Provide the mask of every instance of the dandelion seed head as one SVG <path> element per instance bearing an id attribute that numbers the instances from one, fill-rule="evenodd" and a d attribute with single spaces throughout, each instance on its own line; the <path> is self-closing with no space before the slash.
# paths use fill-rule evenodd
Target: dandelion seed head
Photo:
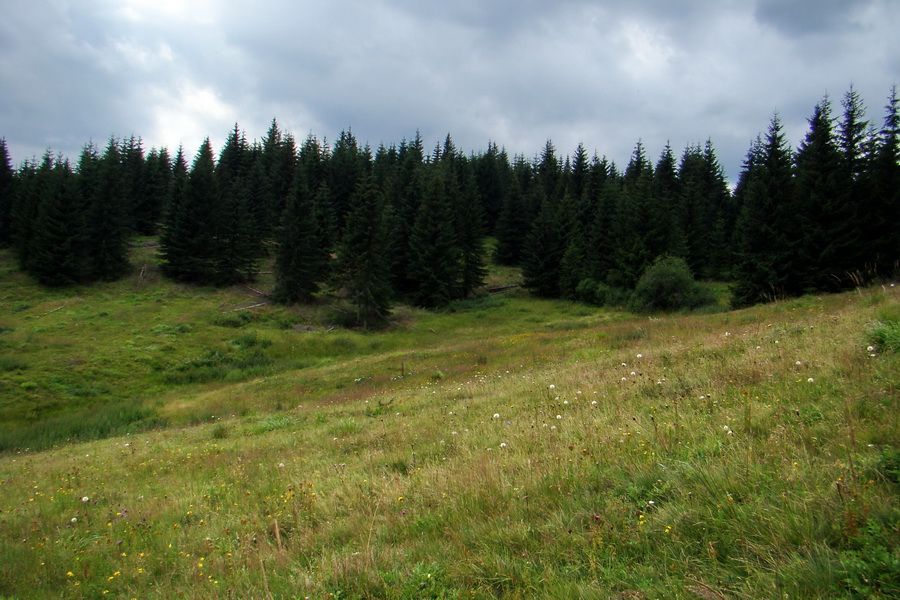
<path id="1" fill-rule="evenodd" d="M 807 381 L 808 383 L 812 383 L 814 382 L 814 378 L 810 377 L 810 379 L 809 377 Z"/>
<path id="2" fill-rule="evenodd" d="M 500 417 L 499 413 L 495 413 L 493 416 L 494 419 L 499 419 Z"/>

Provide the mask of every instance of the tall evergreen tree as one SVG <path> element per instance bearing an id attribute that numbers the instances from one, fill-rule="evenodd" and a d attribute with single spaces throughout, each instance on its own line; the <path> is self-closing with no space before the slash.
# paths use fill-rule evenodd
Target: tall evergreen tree
<path id="1" fill-rule="evenodd" d="M 817 104 L 810 120 L 810 128 L 796 155 L 796 196 L 795 229 L 790 231 L 792 250 L 792 283 L 789 290 L 798 294 L 806 291 L 836 289 L 838 281 L 834 272 L 842 273 L 849 265 L 844 262 L 856 243 L 852 214 L 848 205 L 849 179 L 845 170 L 841 168 L 841 158 L 834 134 L 830 100 L 826 97 Z"/>
<path id="2" fill-rule="evenodd" d="M 867 188 L 871 197 L 870 214 L 864 233 L 865 239 L 870 241 L 867 261 L 874 265 L 879 275 L 888 276 L 900 272 L 900 101 L 897 96 L 897 89 L 894 85 L 889 94 L 883 124 L 879 132 L 869 163 L 869 184 Z"/>
<path id="3" fill-rule="evenodd" d="M 112 281 L 124 275 L 130 267 L 128 259 L 128 239 L 130 231 L 127 211 L 124 205 L 125 189 L 124 173 L 121 167 L 122 159 L 118 143 L 111 139 L 102 157 L 97 157 L 91 149 L 86 150 L 79 164 L 79 175 L 84 183 L 90 181 L 89 185 L 83 185 L 84 195 L 83 202 L 86 214 L 84 246 L 87 275 L 90 279 Z"/>
<path id="4" fill-rule="evenodd" d="M 410 236 L 410 251 L 409 276 L 414 286 L 409 295 L 409 300 L 416 305 L 432 308 L 444 305 L 457 296 L 457 284 L 460 273 L 460 254 L 454 224 L 454 208 L 459 192 L 457 183 L 445 165 L 438 164 L 430 170 L 422 203 L 419 208 Z"/>
<path id="5" fill-rule="evenodd" d="M 219 280 L 217 265 L 221 249 L 218 239 L 220 232 L 219 220 L 222 211 L 215 171 L 215 162 L 211 144 L 208 138 L 200 145 L 182 191 L 180 187 L 180 164 L 184 161 L 180 150 L 175 170 L 175 199 L 160 242 L 163 259 L 162 270 L 168 276 L 178 281 L 206 284 L 216 284 Z"/>
<path id="6" fill-rule="evenodd" d="M 288 304 L 311 301 L 325 277 L 328 257 L 327 248 L 323 246 L 315 213 L 315 205 L 302 174 L 298 174 L 295 185 L 280 222 L 275 253 L 275 273 L 276 283 L 272 296 L 276 301 Z"/>
<path id="7" fill-rule="evenodd" d="M 679 257 L 685 257 L 687 250 L 687 244 L 679 217 L 680 207 L 680 184 L 674 155 L 670 144 L 667 143 L 657 162 L 653 173 L 652 190 L 653 203 L 657 217 L 660 239 L 652 250 L 657 257 L 664 254 Z"/>
<path id="8" fill-rule="evenodd" d="M 43 177 L 38 177 L 38 165 L 31 161 L 25 161 L 17 174 L 10 212 L 10 240 L 20 268 L 26 271 L 29 259 L 29 244 L 35 225 L 41 193 L 40 187 Z"/>
<path id="9" fill-rule="evenodd" d="M 254 162 L 250 147 L 243 132 L 236 125 L 227 138 L 215 169 L 216 178 L 222 212 L 219 218 L 219 229 L 216 241 L 219 248 L 215 260 L 218 283 L 226 285 L 254 278 L 258 260 L 263 256 L 262 232 L 256 220 L 262 216 L 253 211 L 257 189 L 262 183 L 255 179 L 251 181 L 250 172 Z"/>
<path id="10" fill-rule="evenodd" d="M 508 159 L 505 151 L 500 150 L 496 144 L 491 141 L 486 152 L 477 157 L 474 167 L 477 189 L 486 221 L 487 227 L 486 233 L 493 233 L 510 187 L 510 168 Z"/>
<path id="11" fill-rule="evenodd" d="M 552 298 L 560 296 L 560 281 L 562 261 L 566 248 L 565 228 L 559 205 L 546 198 L 524 242 L 523 249 L 522 270 L 524 281 L 524 286 L 540 296 Z"/>
<path id="12" fill-rule="evenodd" d="M 12 207 L 14 200 L 15 171 L 13 168 L 10 155 L 7 146 L 5 138 L 0 138 L 0 248 L 9 247 L 12 242 L 11 219 L 12 221 Z"/>
<path id="13" fill-rule="evenodd" d="M 265 185 L 261 195 L 262 202 L 266 209 L 258 212 L 265 215 L 265 222 L 260 226 L 267 235 L 272 231 L 278 218 L 282 215 L 293 185 L 297 155 L 296 143 L 292 135 L 285 135 L 278 126 L 277 121 L 273 119 L 262 145 L 260 158 L 263 162 L 265 175 Z"/>
<path id="14" fill-rule="evenodd" d="M 338 269 L 340 280 L 356 312 L 355 323 L 365 328 L 375 327 L 384 323 L 389 313 L 391 292 L 389 284 L 389 266 L 385 259 L 384 201 L 372 175 L 366 172 L 359 183 L 357 189 L 352 195 L 344 229 L 344 235 L 338 254 Z"/>
<path id="15" fill-rule="evenodd" d="M 414 255 L 411 243 L 412 230 L 424 196 L 424 144 L 418 131 L 412 141 L 402 144 L 398 152 L 399 170 L 392 194 L 389 199 L 390 209 L 390 216 L 388 229 L 389 243 L 388 247 L 392 287 L 399 296 L 408 297 L 419 286 L 410 270 Z"/>
<path id="16" fill-rule="evenodd" d="M 169 205 L 172 201 L 173 167 L 171 158 L 167 149 L 165 147 L 158 149 L 152 148 L 146 158 L 146 183 L 149 202 L 154 208 L 156 223 L 161 223 L 167 213 Z"/>
<path id="17" fill-rule="evenodd" d="M 80 282 L 84 276 L 83 255 L 80 251 L 84 233 L 83 220 L 76 178 L 68 162 L 54 159 L 48 152 L 37 170 L 36 177 L 38 203 L 36 218 L 28 245 L 28 251 L 25 269 L 41 284 L 49 286 L 67 286 Z"/>
<path id="18" fill-rule="evenodd" d="M 732 301 L 733 305 L 740 307 L 786 295 L 792 286 L 789 280 L 791 257 L 790 232 L 796 225 L 792 208 L 793 193 L 793 155 L 786 141 L 780 118 L 775 114 L 770 124 L 765 141 L 760 147 L 752 146 L 745 165 L 742 183 L 745 187 L 741 214 L 736 227 L 735 238 L 738 253 L 735 272 Z"/>
<path id="19" fill-rule="evenodd" d="M 328 185 L 332 198 L 339 227 L 342 226 L 350 205 L 350 200 L 359 182 L 369 169 L 369 157 L 359 148 L 358 143 L 351 130 L 342 131 L 332 150 L 328 164 Z"/>
<path id="20" fill-rule="evenodd" d="M 478 196 L 474 174 L 466 160 L 460 160 L 458 165 L 459 193 L 455 212 L 456 234 L 460 257 L 460 270 L 458 296 L 462 298 L 470 296 L 475 290 L 483 285 L 487 273 L 484 254 L 484 234 L 486 227 L 483 206 Z"/>
<path id="21" fill-rule="evenodd" d="M 151 235 L 156 233 L 161 215 L 160 198 L 151 195 L 148 185 L 148 174 L 142 139 L 132 136 L 120 144 L 120 155 L 125 209 L 130 218 L 130 227 L 136 233 L 142 235 Z"/>

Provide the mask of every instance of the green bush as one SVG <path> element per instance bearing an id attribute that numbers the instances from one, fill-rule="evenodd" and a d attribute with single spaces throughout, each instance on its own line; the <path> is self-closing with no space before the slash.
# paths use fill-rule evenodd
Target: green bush
<path id="1" fill-rule="evenodd" d="M 715 303 L 716 299 L 711 292 L 695 281 L 686 262 L 681 258 L 667 257 L 659 259 L 651 266 L 646 269 L 639 280 L 633 293 L 633 305 L 635 309 L 644 311 L 693 309 Z"/>
<path id="2" fill-rule="evenodd" d="M 589 304 L 600 306 L 625 306 L 629 304 L 630 300 L 630 295 L 628 291 L 621 288 L 610 286 L 589 278 L 581 281 L 576 287 L 576 298 L 580 301 Z"/>

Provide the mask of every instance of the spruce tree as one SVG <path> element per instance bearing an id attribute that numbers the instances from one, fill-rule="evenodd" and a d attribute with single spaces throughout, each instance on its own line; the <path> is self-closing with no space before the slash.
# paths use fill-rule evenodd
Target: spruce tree
<path id="1" fill-rule="evenodd" d="M 262 146 L 260 157 L 263 162 L 265 177 L 265 183 L 261 197 L 265 209 L 259 213 L 266 215 L 265 222 L 260 225 L 261 230 L 265 232 L 267 236 L 273 229 L 278 218 L 282 215 L 293 184 L 297 159 L 297 150 L 294 138 L 290 135 L 283 134 L 279 128 L 277 122 L 273 119 Z"/>
<path id="2" fill-rule="evenodd" d="M 14 187 L 15 181 L 15 175 L 5 138 L 0 138 L 0 248 L 4 248 L 10 246 L 12 242 L 12 232 L 11 228 L 12 212 L 15 191 Z"/>
<path id="3" fill-rule="evenodd" d="M 272 296 L 276 301 L 286 304 L 310 302 L 325 278 L 328 255 L 327 248 L 323 246 L 315 213 L 314 203 L 302 174 L 298 174 L 296 182 L 288 201 L 280 222 L 275 253 L 275 286 Z"/>
<path id="4" fill-rule="evenodd" d="M 181 182 L 180 163 L 184 164 L 180 150 L 175 170 L 175 198 L 160 242 L 163 259 L 162 270 L 169 277 L 178 281 L 206 284 L 216 284 L 219 280 L 217 263 L 220 258 L 221 247 L 218 241 L 220 233 L 220 219 L 222 211 L 215 172 L 215 163 L 211 144 L 208 137 L 200 146 L 182 190 L 180 186 Z"/>
<path id="5" fill-rule="evenodd" d="M 484 214 L 487 227 L 486 233 L 494 233 L 500 213 L 507 197 L 510 184 L 510 167 L 506 153 L 498 148 L 497 144 L 490 142 L 487 151 L 476 158 L 473 165 L 474 169 L 478 193 Z"/>
<path id="6" fill-rule="evenodd" d="M 11 246 L 15 252 L 20 269 L 26 272 L 29 259 L 29 244 L 35 225 L 41 193 L 40 187 L 42 178 L 38 178 L 38 166 L 32 161 L 25 161 L 17 174 L 12 202 L 10 208 L 10 238 Z"/>
<path id="7" fill-rule="evenodd" d="M 883 125 L 880 130 L 869 161 L 870 218 L 863 233 L 865 239 L 870 242 L 867 260 L 873 265 L 880 276 L 890 276 L 900 272 L 900 101 L 898 101 L 896 85 L 890 91 L 885 111 Z"/>
<path id="8" fill-rule="evenodd" d="M 522 270 L 525 287 L 542 297 L 555 298 L 560 296 L 560 281 L 562 260 L 566 249 L 565 227 L 558 204 L 546 198 L 525 240 L 523 248 Z"/>
<path id="9" fill-rule="evenodd" d="M 411 245 L 411 236 L 413 227 L 424 196 L 424 146 L 419 132 L 410 143 L 402 144 L 398 152 L 399 168 L 398 176 L 393 194 L 388 200 L 391 208 L 388 229 L 392 287 L 400 297 L 408 297 L 416 289 L 418 284 L 411 274 L 410 267 L 413 261 L 413 251 Z"/>
<path id="10" fill-rule="evenodd" d="M 844 286 L 851 285 L 868 276 L 869 267 L 865 263 L 869 256 L 863 234 L 870 209 L 866 174 L 868 149 L 871 141 L 868 134 L 869 123 L 865 118 L 865 109 L 858 93 L 851 87 L 842 100 L 844 111 L 838 125 L 838 146 L 841 157 L 841 169 L 847 188 L 839 208 L 845 220 L 839 225 L 837 233 L 841 238 L 841 245 L 847 252 L 840 256 L 840 262 L 833 265 L 835 275 L 842 278 Z"/>
<path id="11" fill-rule="evenodd" d="M 735 240 L 737 253 L 732 301 L 734 306 L 739 307 L 786 296 L 790 290 L 791 256 L 790 233 L 796 225 L 793 212 L 793 155 L 786 141 L 780 118 L 775 114 L 770 124 L 764 144 L 751 148 L 742 175 L 742 211 L 735 230 Z"/>
<path id="12" fill-rule="evenodd" d="M 841 158 L 834 135 L 830 101 L 826 97 L 816 105 L 813 116 L 809 120 L 810 128 L 796 155 L 795 217 L 797 226 L 790 232 L 792 247 L 792 291 L 797 294 L 807 291 L 837 289 L 838 279 L 834 272 L 841 273 L 848 265 L 842 263 L 848 255 L 852 255 L 852 247 L 856 242 L 853 229 L 853 214 L 848 211 L 849 178 L 841 166 Z"/>
<path id="13" fill-rule="evenodd" d="M 350 200 L 359 182 L 369 169 L 369 159 L 359 147 L 356 139 L 351 130 L 341 132 L 339 137 L 333 148 L 328 162 L 327 181 L 335 209 L 338 225 L 342 226 L 350 205 Z"/>
<path id="14" fill-rule="evenodd" d="M 84 233 L 83 218 L 76 178 L 68 162 L 54 159 L 48 152 L 37 170 L 37 193 L 38 201 L 36 218 L 28 245 L 26 269 L 40 284 L 54 287 L 71 285 L 81 282 L 84 277 L 83 255 L 81 249 Z"/>
<path id="15" fill-rule="evenodd" d="M 129 228 L 127 211 L 124 205 L 125 191 L 124 173 L 121 167 L 122 159 L 117 141 L 111 139 L 102 157 L 96 157 L 90 150 L 86 150 L 79 164 L 79 178 L 89 185 L 83 185 L 84 194 L 83 203 L 86 216 L 84 246 L 87 275 L 92 280 L 112 281 L 122 276 L 129 270 L 128 251 Z"/>
<path id="16" fill-rule="evenodd" d="M 383 324 L 389 314 L 391 291 L 389 283 L 389 266 L 386 261 L 384 214 L 384 201 L 371 173 L 365 173 L 351 197 L 342 242 L 339 250 L 337 267 L 340 281 L 355 311 L 355 323 L 365 328 L 376 327 Z"/>
<path id="17" fill-rule="evenodd" d="M 161 215 L 160 199 L 150 194 L 146 161 L 141 138 L 132 136 L 120 144 L 121 161 L 119 166 L 123 183 L 124 203 L 125 209 L 130 218 L 130 226 L 133 232 L 142 235 L 152 235 L 156 233 Z"/>
<path id="18" fill-rule="evenodd" d="M 445 165 L 438 164 L 430 170 L 423 199 L 410 234 L 410 247 L 409 277 L 413 286 L 407 297 L 415 305 L 431 308 L 445 305 L 457 296 L 457 285 L 460 274 L 460 255 L 454 224 L 453 206 L 458 202 L 459 189 L 457 183 Z"/>
<path id="19" fill-rule="evenodd" d="M 465 159 L 461 160 L 459 166 L 459 193 L 455 212 L 456 234 L 460 257 L 460 275 L 457 295 L 461 298 L 469 297 L 475 290 L 483 285 L 487 273 L 484 254 L 484 234 L 486 227 L 483 207 L 478 195 L 474 174 Z"/>
<path id="20" fill-rule="evenodd" d="M 152 148 L 146 158 L 146 176 L 147 194 L 150 203 L 154 208 L 157 228 L 164 218 L 172 201 L 173 167 L 172 161 L 167 149 L 163 147 L 159 149 Z"/>
<path id="21" fill-rule="evenodd" d="M 255 179 L 251 182 L 250 171 L 254 162 L 250 147 L 243 132 L 236 125 L 227 138 L 215 169 L 216 179 L 222 211 L 218 221 L 219 229 L 217 237 L 216 277 L 218 284 L 227 285 L 254 278 L 257 263 L 263 254 L 261 231 L 256 221 L 261 216 L 252 210 L 260 182 Z"/>

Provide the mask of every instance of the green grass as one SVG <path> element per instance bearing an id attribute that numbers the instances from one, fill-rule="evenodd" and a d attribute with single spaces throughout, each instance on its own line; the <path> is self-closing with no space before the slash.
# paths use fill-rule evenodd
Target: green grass
<path id="1" fill-rule="evenodd" d="M 58 292 L 38 289 L 7 266 L 0 296 L 0 440 L 0 597 L 23 598 L 741 598 L 897 598 L 900 573 L 900 485 L 898 479 L 900 357 L 893 351 L 869 351 L 871 324 L 888 322 L 900 297 L 891 289 L 797 299 L 741 311 L 646 317 L 533 298 L 518 292 L 478 299 L 438 314 L 398 307 L 390 327 L 376 334 L 332 328 L 328 305 L 288 309 L 265 305 L 248 289 L 209 290 L 170 285 L 157 277 L 149 254 L 135 261 L 149 267 L 116 284 Z"/>

